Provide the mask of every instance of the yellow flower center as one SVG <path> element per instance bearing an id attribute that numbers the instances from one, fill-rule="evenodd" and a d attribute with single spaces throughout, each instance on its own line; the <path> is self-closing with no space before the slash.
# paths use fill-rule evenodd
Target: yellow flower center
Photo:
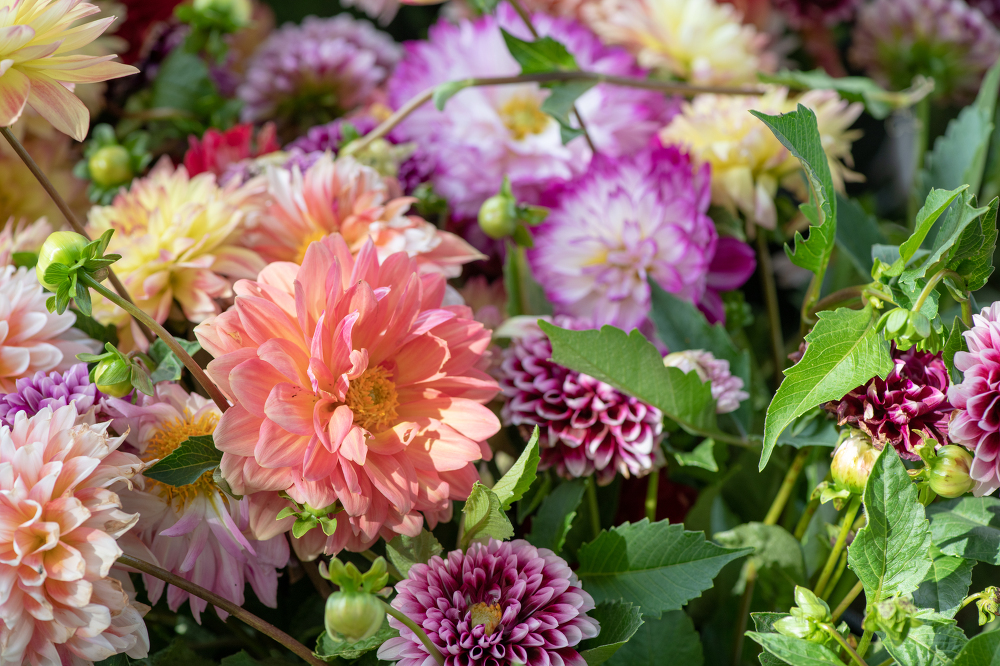
<path id="1" fill-rule="evenodd" d="M 306 253 L 310 245 L 314 242 L 320 241 L 329 234 L 323 230 L 316 230 L 307 235 L 302 241 L 299 247 L 294 261 L 298 264 L 302 265 Z"/>
<path id="2" fill-rule="evenodd" d="M 360 377 L 351 381 L 346 397 L 346 404 L 353 411 L 355 423 L 372 433 L 378 433 L 394 423 L 398 416 L 396 410 L 399 404 L 396 389 L 388 371 L 379 365 L 367 369 Z"/>
<path id="3" fill-rule="evenodd" d="M 491 636 L 501 622 L 502 616 L 501 607 L 497 604 L 488 605 L 481 602 L 472 605 L 470 608 L 472 629 L 483 624 L 487 636 Z"/>
<path id="4" fill-rule="evenodd" d="M 500 108 L 499 113 L 505 125 L 517 140 L 521 140 L 530 135 L 540 133 L 545 130 L 550 120 L 549 116 L 540 109 L 540 101 L 533 96 L 513 96 Z"/>
<path id="5" fill-rule="evenodd" d="M 218 414 L 210 412 L 193 421 L 190 414 L 186 409 L 183 420 L 176 419 L 162 424 L 148 442 L 145 452 L 141 456 L 144 461 L 164 458 L 178 448 L 184 441 L 193 436 L 210 435 L 214 432 L 219 419 Z M 146 477 L 146 491 L 157 493 L 168 502 L 178 499 L 181 507 L 198 495 L 210 493 L 214 485 L 212 479 L 212 471 L 207 471 L 193 483 L 183 486 L 172 486 Z"/>

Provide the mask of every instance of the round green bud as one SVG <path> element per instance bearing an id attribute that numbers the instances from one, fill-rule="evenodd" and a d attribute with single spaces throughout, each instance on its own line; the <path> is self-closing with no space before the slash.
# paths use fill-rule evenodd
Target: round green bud
<path id="1" fill-rule="evenodd" d="M 851 435 L 842 442 L 835 451 L 831 465 L 831 475 L 837 487 L 842 488 L 859 495 L 863 493 L 871 470 L 877 459 L 879 452 L 872 444 L 870 439 L 859 431 L 852 431 Z"/>
<path id="2" fill-rule="evenodd" d="M 92 155 L 87 163 L 91 179 L 98 186 L 104 188 L 110 188 L 128 183 L 134 175 L 131 164 L 131 156 L 123 146 L 117 145 L 112 145 L 101 148 Z"/>
<path id="3" fill-rule="evenodd" d="M 196 11 L 205 12 L 209 10 L 213 10 L 218 13 L 227 16 L 235 27 L 243 27 L 249 23 L 252 15 L 252 5 L 250 0 L 194 0 L 193 6 Z"/>
<path id="4" fill-rule="evenodd" d="M 517 226 L 517 215 L 516 202 L 509 196 L 498 194 L 488 199 L 482 204 L 478 216 L 479 225 L 487 236 L 496 239 L 502 239 L 513 234 Z"/>
<path id="5" fill-rule="evenodd" d="M 132 385 L 129 379 L 111 384 L 105 383 L 102 379 L 110 374 L 113 369 L 117 370 L 121 366 L 125 365 L 121 358 L 115 356 L 111 356 L 100 361 L 94 371 L 94 379 L 97 389 L 106 395 L 116 398 L 121 398 L 129 394 L 132 390 Z"/>
<path id="6" fill-rule="evenodd" d="M 58 287 L 58 283 L 50 283 L 45 281 L 45 273 L 51 264 L 62 264 L 69 267 L 76 263 L 82 255 L 82 250 L 89 242 L 84 236 L 72 231 L 58 231 L 49 235 L 39 251 L 38 260 L 36 264 L 36 275 L 40 284 L 52 291 Z"/>
<path id="7" fill-rule="evenodd" d="M 355 643 L 371 637 L 380 630 L 386 614 L 380 600 L 372 594 L 342 589 L 328 596 L 325 612 L 325 627 L 328 634 L 333 637 L 340 635 L 350 643 Z"/>
<path id="8" fill-rule="evenodd" d="M 801 616 L 819 622 L 827 622 L 831 621 L 830 609 L 827 603 L 822 599 L 818 597 L 810 590 L 802 586 L 796 586 L 794 593 L 795 602 Z"/>
<path id="9" fill-rule="evenodd" d="M 937 455 L 930 462 L 929 486 L 937 494 L 946 498 L 957 498 L 972 490 L 975 482 L 968 474 L 974 458 L 969 451 L 962 446 L 954 445 L 946 445 L 937 451 Z"/>

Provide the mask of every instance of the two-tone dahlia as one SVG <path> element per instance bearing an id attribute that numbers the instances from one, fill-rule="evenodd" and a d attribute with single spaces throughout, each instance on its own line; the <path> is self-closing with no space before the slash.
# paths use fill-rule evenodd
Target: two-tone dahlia
<path id="1" fill-rule="evenodd" d="M 61 315 L 49 311 L 46 306 L 47 294 L 38 283 L 35 271 L 8 265 L 0 270 L 0 391 L 9 393 L 17 390 L 16 380 L 40 372 L 67 370 L 76 363 L 76 354 L 97 351 L 100 345 L 75 328 L 76 315 L 68 310 Z"/>
<path id="2" fill-rule="evenodd" d="M 123 512 L 118 495 L 111 488 L 141 472 L 144 464 L 136 456 L 117 450 L 124 439 L 107 437 L 108 423 L 93 425 L 80 422 L 73 404 L 56 409 L 44 408 L 32 417 L 19 413 L 12 426 L 0 426 L 0 620 L 0 663 L 4 666 L 39 666 L 84 665 L 123 652 L 135 658 L 146 657 L 149 643 L 139 608 L 131 603 L 120 581 L 110 576 L 112 567 L 123 552 L 116 541 L 135 524 L 139 516 Z"/>
<path id="3" fill-rule="evenodd" d="M 742 378 L 732 375 L 729 362 L 724 359 L 717 359 L 711 352 L 696 349 L 670 353 L 664 359 L 664 366 L 680 368 L 685 374 L 694 371 L 703 382 L 711 382 L 711 393 L 716 402 L 716 412 L 720 414 L 732 412 L 738 409 L 742 401 L 750 397 L 744 389 L 744 383 Z"/>
<path id="4" fill-rule="evenodd" d="M 290 261 L 301 263 L 311 243 L 337 232 L 356 254 L 371 238 L 381 260 L 397 252 L 405 252 L 415 259 L 424 271 L 441 273 L 448 277 L 457 277 L 465 263 L 485 257 L 457 235 L 443 231 L 419 217 L 405 214 L 415 199 L 395 196 L 390 185 L 399 185 L 388 181 L 374 169 L 363 165 L 352 157 L 337 158 L 325 153 L 303 173 L 297 167 L 268 169 L 266 176 L 267 189 L 259 198 L 259 209 L 248 216 L 244 244 L 267 261 Z"/>
<path id="5" fill-rule="evenodd" d="M 860 8 L 849 54 L 851 62 L 890 89 L 901 89 L 911 86 L 914 76 L 921 75 L 933 78 L 935 85 L 934 95 L 945 101 L 963 103 L 975 96 L 985 71 L 1000 58 L 1000 32 L 980 11 L 961 0 L 876 0 Z"/>
<path id="6" fill-rule="evenodd" d="M 663 459 L 658 449 L 662 438 L 663 415 L 657 408 L 621 392 L 602 381 L 551 362 L 552 346 L 547 337 L 534 322 L 524 325 L 509 324 L 508 330 L 517 329 L 510 345 L 503 353 L 503 359 L 498 371 L 502 391 L 507 399 L 502 414 L 505 424 L 518 426 L 528 433 L 535 425 L 540 428 L 540 469 L 554 468 L 561 477 L 574 478 L 595 475 L 599 484 L 608 484 L 619 473 L 625 477 L 646 475 Z M 553 323 L 564 328 L 584 328 L 581 323 L 566 317 L 556 317 Z"/>
<path id="7" fill-rule="evenodd" d="M 926 436 L 941 444 L 948 444 L 949 419 L 953 410 L 947 395 L 949 380 L 948 372 L 941 355 L 918 350 L 914 347 L 901 353 L 893 344 L 892 355 L 894 366 L 885 381 L 876 376 L 867 383 L 851 391 L 840 400 L 826 403 L 824 408 L 837 416 L 838 425 L 849 425 L 865 432 L 879 449 L 888 444 L 894 446 L 901 457 L 908 460 L 920 460 L 917 451 Z"/>
<path id="8" fill-rule="evenodd" d="M 266 123 L 257 133 L 250 124 L 239 124 L 222 133 L 213 128 L 207 130 L 201 139 L 192 135 L 188 137 L 189 149 L 185 154 L 183 162 L 190 177 L 206 172 L 211 172 L 224 183 L 221 177 L 234 165 L 244 160 L 278 151 L 280 147 L 277 142 L 275 126 L 271 123 Z"/>
<path id="9" fill-rule="evenodd" d="M 424 105 L 400 124 L 395 133 L 399 140 L 417 142 L 417 158 L 429 159 L 435 168 L 431 181 L 436 192 L 447 200 L 459 218 L 475 218 L 483 201 L 497 193 L 506 174 L 517 198 L 532 201 L 547 182 L 567 180 L 583 172 L 592 155 L 583 136 L 562 144 L 559 124 L 540 108 L 550 91 L 532 83 L 513 85 L 466 88 L 451 98 L 441 112 L 432 105 Z M 390 102 L 396 109 L 427 88 L 446 82 L 477 77 L 514 76 L 522 69 L 508 52 L 500 28 L 522 39 L 533 39 L 516 12 L 505 3 L 498 6 L 496 15 L 453 24 L 442 20 L 430 29 L 429 40 L 406 43 L 406 54 L 387 85 Z M 661 93 L 601 84 L 590 89 L 576 100 L 576 107 L 598 152 L 614 156 L 628 154 L 646 145 L 672 108 Z M 604 46 L 594 34 L 574 21 L 537 14 L 531 18 L 540 36 L 549 36 L 566 46 L 582 69 L 613 75 L 642 77 L 646 74 L 623 49 Z"/>
<path id="10" fill-rule="evenodd" d="M 188 319 L 197 323 L 220 311 L 217 299 L 232 296 L 231 284 L 234 279 L 255 277 L 264 264 L 257 254 L 239 245 L 244 213 L 242 207 L 256 190 L 234 184 L 219 188 L 212 173 L 204 173 L 190 178 L 184 167 L 173 167 L 168 158 L 163 158 L 146 178 L 134 180 L 129 191 L 118 194 L 111 205 L 92 208 L 88 217 L 88 230 L 94 238 L 109 229 L 115 230 L 108 251 L 124 255 L 115 265 L 115 270 L 137 305 L 159 322 L 165 322 L 175 299 Z M 95 297 L 94 308 L 98 318 L 118 324 L 121 337 L 127 346 L 130 335 L 136 345 L 146 343 L 126 313 L 102 298 Z"/>
<path id="11" fill-rule="evenodd" d="M 288 543 L 281 534 L 262 541 L 245 535 L 250 525 L 249 498 L 238 500 L 225 496 L 212 481 L 212 472 L 208 471 L 193 483 L 185 486 L 171 486 L 148 478 L 144 478 L 144 488 L 121 494 L 125 509 L 139 513 L 139 521 L 134 532 L 147 545 L 162 567 L 239 605 L 243 605 L 245 583 L 249 582 L 258 598 L 266 605 L 275 607 L 278 581 L 277 569 L 285 566 L 289 557 Z M 156 385 L 154 396 L 139 395 L 137 405 L 125 400 L 108 398 L 108 409 L 114 418 L 113 425 L 139 453 L 141 460 L 151 462 L 166 457 L 191 436 L 212 435 L 222 415 L 215 404 L 174 384 L 162 382 Z M 198 622 L 208 602 L 171 585 L 167 590 L 168 607 L 175 612 L 184 601 L 189 601 L 193 615 Z M 164 582 L 149 575 L 143 575 L 150 600 L 155 603 L 163 592 Z M 227 614 L 216 609 L 223 618 Z"/>
<path id="12" fill-rule="evenodd" d="M 445 560 L 436 555 L 426 563 L 412 566 L 406 579 L 396 584 L 397 595 L 391 605 L 421 627 L 444 657 L 446 666 L 465 664 L 504 664 L 585 666 L 586 662 L 575 648 L 584 640 L 598 636 L 600 624 L 586 614 L 595 607 L 593 598 L 584 589 L 566 561 L 550 550 L 537 548 L 523 540 L 501 542 L 491 539 L 486 543 L 473 543 L 464 554 L 461 550 L 451 551 Z M 401 634 L 385 642 L 378 650 L 378 659 L 398 662 L 399 666 L 421 666 L 434 661 L 416 634 L 391 616 L 388 623 Z"/>
<path id="13" fill-rule="evenodd" d="M 500 430 L 497 418 L 485 405 L 499 391 L 496 382 L 483 372 L 490 335 L 465 306 L 443 304 L 446 284 L 442 275 L 421 273 L 417 262 L 401 252 L 378 261 L 376 246 L 369 240 L 355 257 L 342 237 L 334 234 L 310 245 L 301 264 L 272 262 L 255 281 L 238 281 L 234 305 L 226 312 L 198 326 L 195 331 L 202 346 L 215 357 L 207 373 L 234 402 L 215 428 L 215 443 L 224 454 L 220 469 L 236 494 L 284 490 L 295 501 L 320 510 L 329 507 L 337 522 L 335 534 L 328 539 L 317 530 L 328 552 L 366 549 L 381 536 L 391 540 L 396 534 L 418 535 L 425 518 L 431 527 L 451 516 L 451 500 L 466 498 L 478 476 L 474 463 L 490 452 L 484 441 Z"/>
<path id="14" fill-rule="evenodd" d="M 683 106 L 682 110 L 660 134 L 662 142 L 685 146 L 697 164 L 710 164 L 712 169 L 712 202 L 735 214 L 742 213 L 748 224 L 754 223 L 773 230 L 777 217 L 774 199 L 780 184 L 804 198 L 806 194 L 800 173 L 801 163 L 780 143 L 767 126 L 748 112 L 754 110 L 773 115 L 794 111 L 800 103 L 816 113 L 818 127 L 835 185 L 841 192 L 845 182 L 863 179 L 847 167 L 852 166 L 851 145 L 861 132 L 849 129 L 864 109 L 861 103 L 848 104 L 832 90 L 814 90 L 790 99 L 787 89 L 771 87 L 764 96 L 700 95 Z"/>
<path id="15" fill-rule="evenodd" d="M 77 363 L 63 373 L 38 371 L 32 376 L 16 379 L 14 391 L 0 395 L 0 424 L 12 426 L 18 413 L 23 411 L 30 418 L 45 408 L 55 410 L 71 403 L 75 405 L 78 414 L 86 414 L 103 396 L 89 377 L 88 369 L 86 363 Z"/>

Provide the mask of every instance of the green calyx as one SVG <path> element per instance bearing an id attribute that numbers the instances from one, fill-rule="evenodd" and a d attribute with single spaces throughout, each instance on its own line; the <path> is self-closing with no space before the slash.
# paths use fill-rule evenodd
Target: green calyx
<path id="1" fill-rule="evenodd" d="M 132 132 L 123 142 L 119 142 L 116 132 L 109 124 L 98 124 L 94 129 L 84 151 L 84 159 L 76 164 L 73 174 L 84 180 L 89 180 L 88 197 L 94 203 L 105 205 L 110 204 L 120 188 L 128 186 L 134 177 L 146 170 L 152 159 L 152 155 L 148 150 L 149 136 L 141 131 Z"/>
<path id="2" fill-rule="evenodd" d="M 818 597 L 810 590 L 801 586 L 796 586 L 794 594 L 796 606 L 790 609 L 790 616 L 781 619 L 774 623 L 774 630 L 783 635 L 800 639 L 834 648 L 837 642 L 822 625 L 832 623 L 832 618 L 828 604 Z"/>
<path id="3" fill-rule="evenodd" d="M 40 283 L 55 294 L 46 301 L 47 309 L 62 314 L 68 307 L 71 299 L 75 300 L 78 310 L 89 317 L 92 311 L 89 289 L 79 279 L 85 274 L 99 283 L 107 278 L 109 266 L 122 257 L 116 254 L 104 255 L 114 231 L 109 229 L 100 238 L 88 242 L 85 237 L 74 232 L 62 231 L 51 234 L 42 246 L 35 269 Z"/>
<path id="4" fill-rule="evenodd" d="M 918 610 L 909 597 L 894 597 L 878 603 L 869 605 L 863 624 L 863 629 L 875 632 L 883 632 L 885 639 L 894 645 L 900 645 L 905 640 L 911 629 L 923 624 L 913 616 Z"/>
<path id="5" fill-rule="evenodd" d="M 300 538 L 314 528 L 320 527 L 327 536 L 332 536 L 336 529 L 337 521 L 334 516 L 342 510 L 339 501 L 321 509 L 317 509 L 305 504 L 300 504 L 286 496 L 284 497 L 293 505 L 284 508 L 277 514 L 276 519 L 280 520 L 292 516 L 296 518 L 292 528 L 294 538 Z"/>
<path id="6" fill-rule="evenodd" d="M 345 564 L 335 557 L 328 565 L 320 563 L 320 574 L 341 588 L 327 599 L 325 615 L 325 627 L 328 634 L 334 638 L 339 637 L 352 643 L 364 640 L 374 635 L 381 627 L 386 614 L 383 602 L 375 595 L 383 590 L 388 582 L 387 564 L 384 558 L 378 557 L 372 563 L 368 571 L 363 573 L 352 563 Z"/>
<path id="7" fill-rule="evenodd" d="M 110 343 L 105 343 L 105 353 L 97 354 L 82 353 L 77 355 L 78 360 L 94 365 L 90 372 L 90 378 L 101 392 L 111 397 L 120 398 L 130 393 L 134 388 L 147 395 L 153 395 L 153 384 L 146 366 L 153 364 L 149 357 L 139 352 L 131 352 L 127 355 L 123 354 Z"/>
<path id="8" fill-rule="evenodd" d="M 499 193 L 488 199 L 482 204 L 478 216 L 479 225 L 486 235 L 495 239 L 510 237 L 520 246 L 533 247 L 533 239 L 529 227 L 538 225 L 547 217 L 548 209 L 539 206 L 519 205 L 512 193 L 509 178 L 505 177 Z"/>

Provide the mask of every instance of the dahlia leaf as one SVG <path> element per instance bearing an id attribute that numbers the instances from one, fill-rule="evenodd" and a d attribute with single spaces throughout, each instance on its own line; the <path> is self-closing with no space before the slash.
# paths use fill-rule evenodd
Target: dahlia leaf
<path id="1" fill-rule="evenodd" d="M 893 596 L 910 594 L 920 585 L 931 566 L 928 550 L 931 544 L 931 531 L 916 489 L 894 447 L 886 445 L 871 470 L 863 498 L 868 524 L 858 532 L 848 552 L 848 562 L 864 586 L 867 604 L 874 604 Z"/>
<path id="2" fill-rule="evenodd" d="M 409 570 L 413 565 L 426 563 L 432 557 L 441 553 L 443 548 L 433 534 L 426 530 L 422 530 L 415 538 L 404 535 L 398 535 L 386 544 L 386 554 L 389 560 L 404 577 L 408 575 Z"/>
<path id="3" fill-rule="evenodd" d="M 149 355 L 157 365 L 156 370 L 151 374 L 151 379 L 154 384 L 164 381 L 176 381 L 180 379 L 183 368 L 183 364 L 176 355 L 163 340 L 158 338 L 150 345 Z M 175 340 L 190 356 L 201 350 L 201 345 L 196 341 L 191 341 L 175 338 Z"/>
<path id="4" fill-rule="evenodd" d="M 539 507 L 541 503 L 551 490 L 553 483 L 553 475 L 544 472 L 537 476 L 541 483 L 532 485 L 518 504 L 517 513 L 517 522 L 520 524 Z"/>
<path id="5" fill-rule="evenodd" d="M 894 109 L 910 107 L 928 94 L 934 87 L 923 85 L 897 92 L 885 90 L 870 78 L 858 76 L 832 77 L 821 68 L 808 71 L 783 70 L 774 74 L 759 73 L 758 77 L 762 82 L 776 84 L 798 90 L 835 90 L 845 99 L 852 102 L 861 101 L 870 115 L 879 120 L 886 118 Z"/>
<path id="6" fill-rule="evenodd" d="M 689 601 L 713 585 L 713 580 L 725 564 L 751 553 L 751 548 L 728 549 L 706 540 L 704 533 L 685 531 L 682 525 L 661 521 L 652 523 L 645 519 L 637 523 L 626 523 L 603 532 L 591 542 L 582 546 L 578 552 L 579 567 L 577 573 L 584 583 L 584 587 L 598 603 L 609 600 L 622 600 L 638 604 L 646 617 L 659 617 L 663 612 L 680 609 Z"/>
<path id="7" fill-rule="evenodd" d="M 154 392 L 152 383 L 146 370 L 136 363 L 130 363 L 130 375 L 129 380 L 133 387 L 148 396 L 152 396 Z"/>
<path id="8" fill-rule="evenodd" d="M 892 641 L 883 641 L 883 645 L 899 666 L 951 666 L 968 641 L 962 629 L 958 627 L 953 619 L 934 614 L 917 616 L 922 624 L 911 628 L 901 644 L 893 646 Z"/>
<path id="9" fill-rule="evenodd" d="M 931 551 L 932 563 L 925 578 L 913 594 L 914 603 L 923 608 L 929 608 L 948 617 L 954 617 L 969 590 L 974 561 L 944 554 L 937 548 L 932 546 Z"/>
<path id="10" fill-rule="evenodd" d="M 913 258 L 916 252 L 920 248 L 934 224 L 958 196 L 962 192 L 968 188 L 964 185 L 954 190 L 933 189 L 929 192 L 923 205 L 916 215 L 914 226 L 914 230 L 910 237 L 899 246 L 900 257 L 883 273 L 889 276 L 896 276 L 900 275 Z"/>
<path id="11" fill-rule="evenodd" d="M 960 351 L 968 351 L 964 337 L 962 334 L 967 328 L 961 318 L 956 315 L 953 325 L 945 343 L 943 350 L 943 360 L 946 365 L 953 383 L 960 383 L 963 377 L 961 371 L 957 370 L 954 365 L 954 358 L 956 353 Z"/>
<path id="12" fill-rule="evenodd" d="M 595 85 L 597 81 L 571 81 L 546 85 L 551 91 L 550 95 L 541 103 L 540 110 L 550 115 L 559 123 L 561 140 L 563 145 L 583 134 L 583 130 L 573 126 L 570 119 L 570 113 L 574 110 L 574 106 L 577 99 Z"/>
<path id="13" fill-rule="evenodd" d="M 504 40 L 510 53 L 522 68 L 521 75 L 561 71 L 574 71 L 579 69 L 574 57 L 563 44 L 548 36 L 529 41 L 522 40 L 501 29 Z"/>
<path id="14" fill-rule="evenodd" d="M 500 501 L 496 494 L 480 482 L 475 482 L 464 508 L 465 532 L 462 538 L 463 548 L 474 540 L 493 538 L 499 540 L 505 540 L 514 535 L 513 527 L 506 515 L 502 510 Z"/>
<path id="15" fill-rule="evenodd" d="M 877 245 L 884 245 L 886 241 L 878 225 L 877 219 L 866 212 L 856 200 L 843 197 L 838 194 L 838 209 L 836 240 L 838 246 L 849 258 L 862 276 L 870 275 L 873 267 L 872 248 Z"/>
<path id="16" fill-rule="evenodd" d="M 528 490 L 535 479 L 540 458 L 538 440 L 539 442 L 539 429 L 536 425 L 525 448 L 515 463 L 492 488 L 500 500 L 503 511 L 509 510 L 513 503 L 520 500 Z"/>
<path id="17" fill-rule="evenodd" d="M 600 634 L 596 637 L 585 640 L 576 648 L 589 666 L 596 666 L 605 662 L 609 659 L 634 636 L 636 632 L 643 624 L 642 614 L 639 608 L 630 603 L 616 601 L 602 603 L 587 614 L 600 623 Z"/>
<path id="18" fill-rule="evenodd" d="M 582 479 L 575 479 L 560 484 L 544 499 L 532 522 L 532 532 L 525 538 L 533 545 L 540 548 L 547 548 L 558 554 L 562 551 L 568 533 L 576 516 L 578 508 L 582 500 L 586 485 L 586 481 Z"/>
<path id="19" fill-rule="evenodd" d="M 978 223 L 969 227 L 959 240 L 955 254 L 949 262 L 948 267 L 965 277 L 966 289 L 970 292 L 974 292 L 984 287 L 994 270 L 993 258 L 997 240 L 997 223 L 998 199 L 994 198 L 989 204 L 986 214 L 979 219 Z"/>
<path id="20" fill-rule="evenodd" d="M 204 473 L 217 467 L 222 458 L 222 452 L 215 447 L 212 435 L 192 436 L 185 440 L 172 452 L 143 473 L 147 477 L 172 486 L 180 486 L 192 484 Z"/>
<path id="21" fill-rule="evenodd" d="M 755 612 L 750 614 L 758 633 L 765 633 L 774 634 L 778 632 L 772 626 L 778 621 L 786 617 L 790 617 L 790 613 L 764 612 Z M 762 651 L 758 656 L 761 666 L 788 666 L 787 662 L 784 661 L 767 651 Z"/>
<path id="22" fill-rule="evenodd" d="M 774 607 L 786 607 L 794 605 L 794 590 L 796 585 L 807 585 L 806 566 L 801 544 L 787 529 L 777 525 L 768 525 L 758 522 L 749 522 L 730 530 L 717 533 L 712 537 L 718 544 L 732 548 L 753 548 L 753 553 L 745 563 L 733 593 L 742 594 L 745 589 L 748 567 L 752 566 L 757 572 L 756 595 Z"/>
<path id="23" fill-rule="evenodd" d="M 645 617 L 643 623 L 636 632 L 608 662 L 612 666 L 664 663 L 665 656 L 669 654 L 669 661 L 686 666 L 701 666 L 704 662 L 704 658 L 701 640 L 690 617 L 683 611 L 673 611 L 663 614 L 659 619 Z"/>
<path id="24" fill-rule="evenodd" d="M 801 639 L 773 633 L 746 632 L 746 635 L 759 644 L 768 652 L 783 662 L 797 666 L 844 666 L 838 656 L 827 647 Z"/>
<path id="25" fill-rule="evenodd" d="M 716 473 L 719 469 L 714 453 L 715 447 L 715 441 L 709 438 L 699 443 L 693 450 L 689 451 L 673 450 L 668 448 L 680 466 L 692 466 L 701 468 Z"/>
<path id="26" fill-rule="evenodd" d="M 935 503 L 927 508 L 934 543 L 944 554 L 1000 565 L 1000 499 L 993 497 L 964 497 Z"/>
<path id="27" fill-rule="evenodd" d="M 378 648 L 386 641 L 399 635 L 398 631 L 390 626 L 388 622 L 384 622 L 381 627 L 374 635 L 367 639 L 353 643 L 343 640 L 334 640 L 324 631 L 317 641 L 316 649 L 314 654 L 322 660 L 334 663 L 344 663 L 338 660 L 352 660 L 357 659 L 366 653 Z"/>
<path id="28" fill-rule="evenodd" d="M 976 208 L 974 196 L 965 192 L 961 202 L 950 209 L 936 235 L 930 254 L 918 265 L 903 272 L 900 278 L 900 282 L 912 284 L 921 278 L 930 278 L 937 270 L 949 267 L 954 260 L 960 257 L 959 251 L 974 252 L 969 246 L 969 242 L 962 242 L 963 237 L 968 233 L 981 236 L 975 243 L 980 244 L 985 242 L 985 235 L 982 230 L 981 223 L 971 226 L 978 218 L 988 211 L 990 207 Z"/>
<path id="29" fill-rule="evenodd" d="M 977 635 L 970 639 L 953 662 L 954 666 L 993 666 L 1000 663 L 1000 631 L 989 631 Z"/>

